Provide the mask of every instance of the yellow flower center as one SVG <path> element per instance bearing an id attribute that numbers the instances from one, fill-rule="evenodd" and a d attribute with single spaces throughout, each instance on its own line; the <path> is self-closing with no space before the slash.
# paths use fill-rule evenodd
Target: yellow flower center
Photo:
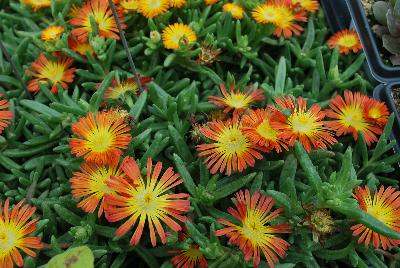
<path id="1" fill-rule="evenodd" d="M 311 135 L 315 130 L 317 127 L 316 121 L 313 117 L 313 116 L 308 113 L 301 113 L 295 112 L 290 116 L 289 120 L 289 124 L 292 126 L 293 132 L 294 132 L 307 135 Z"/>
<path id="2" fill-rule="evenodd" d="M 18 234 L 14 229 L 9 226 L 5 225 L 4 225 L 0 227 L 0 256 L 9 253 L 10 250 L 17 246 L 17 242 Z"/>
<path id="3" fill-rule="evenodd" d="M 162 2 L 158 0 L 149 0 L 148 3 L 148 7 L 150 8 L 157 9 L 161 7 L 162 7 Z"/>
<path id="4" fill-rule="evenodd" d="M 225 154 L 230 155 L 235 154 L 239 154 L 246 151 L 248 147 L 248 140 L 238 128 L 226 128 L 221 134 L 217 140 L 218 141 L 220 150 L 224 152 Z"/>
<path id="5" fill-rule="evenodd" d="M 190 259 L 195 260 L 196 260 L 203 256 L 202 252 L 198 249 L 197 248 L 192 246 L 192 247 L 189 248 L 189 249 L 185 251 L 185 255 L 189 257 Z"/>
<path id="6" fill-rule="evenodd" d="M 54 84 L 58 83 L 58 82 L 62 81 L 64 75 L 65 69 L 64 65 L 57 62 L 49 61 L 43 68 L 40 74 L 41 78 L 44 78 L 49 80 Z"/>
<path id="7" fill-rule="evenodd" d="M 369 214 L 383 223 L 390 226 L 393 221 L 392 217 L 391 216 L 393 215 L 393 211 L 386 209 L 382 206 L 378 205 L 373 205 L 369 207 L 367 207 L 367 213 Z"/>
<path id="8" fill-rule="evenodd" d="M 112 176 L 120 176 L 121 174 L 114 168 L 99 167 L 96 173 L 93 173 L 91 176 L 90 186 L 89 188 L 98 195 L 99 199 L 100 198 L 105 194 L 109 193 L 113 193 L 114 191 L 109 188 L 106 183 L 108 179 Z"/>
<path id="9" fill-rule="evenodd" d="M 226 97 L 225 102 L 227 105 L 233 107 L 237 109 L 244 108 L 246 108 L 251 101 L 250 98 L 242 94 L 238 93 L 239 94 L 231 94 Z"/>
<path id="10" fill-rule="evenodd" d="M 256 132 L 261 136 L 266 139 L 273 141 L 276 141 L 277 139 L 277 131 L 273 129 L 267 120 L 263 120 L 263 122 L 256 128 Z"/>
<path id="11" fill-rule="evenodd" d="M 95 129 L 88 135 L 87 140 L 87 147 L 91 149 L 94 152 L 104 152 L 108 150 L 111 146 L 113 143 L 113 137 L 111 133 L 109 132 L 107 128 L 101 127 L 103 128 L 99 128 Z"/>
<path id="12" fill-rule="evenodd" d="M 160 198 L 153 192 L 148 189 L 143 189 L 142 191 L 138 191 L 138 192 L 134 198 L 135 200 L 135 206 L 136 206 L 143 212 L 141 213 L 145 213 L 149 215 L 157 213 L 158 214 L 159 213 L 160 203 Z"/>
<path id="13" fill-rule="evenodd" d="M 277 25 L 276 26 L 283 29 L 290 28 L 294 19 L 293 11 L 291 9 L 284 7 L 280 7 L 276 9 L 277 12 L 275 21 L 273 22 Z"/>
<path id="14" fill-rule="evenodd" d="M 273 8 L 271 8 L 269 9 L 266 8 L 262 10 L 262 17 L 266 20 L 271 21 L 269 22 L 273 22 L 275 21 L 277 17 L 276 10 Z"/>
<path id="15" fill-rule="evenodd" d="M 346 107 L 343 111 L 341 120 L 346 127 L 353 127 L 357 130 L 359 131 L 365 129 L 365 123 L 366 123 L 363 118 L 363 112 L 361 108 L 362 107 Z"/>
<path id="16" fill-rule="evenodd" d="M 378 107 L 374 107 L 368 111 L 368 114 L 370 118 L 377 119 L 381 117 L 381 113 Z"/>
<path id="17" fill-rule="evenodd" d="M 252 242 L 252 244 L 260 245 L 264 243 L 266 233 L 268 233 L 268 226 L 263 225 L 265 224 L 265 223 L 262 218 L 257 211 L 251 210 L 253 211 L 247 211 L 247 215 L 243 222 L 243 225 L 237 227 L 239 232 L 246 238 L 250 241 Z"/>
<path id="18" fill-rule="evenodd" d="M 338 39 L 337 44 L 343 47 L 353 47 L 357 45 L 358 43 L 358 39 L 355 35 L 351 34 L 346 34 L 344 35 L 343 35 Z"/>

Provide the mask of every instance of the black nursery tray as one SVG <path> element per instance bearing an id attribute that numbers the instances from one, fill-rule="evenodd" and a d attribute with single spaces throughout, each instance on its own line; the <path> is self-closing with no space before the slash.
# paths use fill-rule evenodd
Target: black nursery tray
<path id="1" fill-rule="evenodd" d="M 395 82 L 400 80 L 400 67 L 396 67 L 390 66 L 384 63 L 381 57 L 377 42 L 370 26 L 364 9 L 360 0 L 345 0 L 347 4 L 352 20 L 357 31 L 364 49 L 366 56 L 367 61 L 373 77 L 378 81 L 382 83 L 388 83 Z M 337 2 L 334 0 L 328 0 L 331 2 Z"/>
<path id="2" fill-rule="evenodd" d="M 351 17 L 346 2 L 346 0 L 320 0 L 322 8 L 324 9 L 324 13 L 329 25 L 332 32 L 336 32 L 349 27 L 351 23 Z"/>

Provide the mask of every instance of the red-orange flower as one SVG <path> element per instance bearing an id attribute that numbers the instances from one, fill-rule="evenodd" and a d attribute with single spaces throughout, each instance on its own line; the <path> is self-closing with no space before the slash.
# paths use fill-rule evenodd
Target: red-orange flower
<path id="1" fill-rule="evenodd" d="M 107 205 L 106 210 L 106 218 L 111 222 L 116 222 L 127 218 L 129 219 L 116 230 L 116 236 L 120 237 L 126 233 L 136 225 L 136 229 L 130 241 L 131 246 L 139 244 L 143 231 L 145 223 L 147 220 L 149 229 L 152 247 L 156 246 L 156 231 L 164 245 L 166 242 L 166 234 L 162 225 L 163 222 L 170 228 L 176 232 L 181 230 L 182 228 L 173 218 L 182 222 L 186 222 L 186 217 L 182 215 L 189 210 L 190 201 L 186 199 L 190 196 L 185 193 L 172 194 L 167 192 L 183 182 L 179 175 L 174 173 L 173 168 L 168 168 L 160 178 L 162 167 L 162 163 L 158 161 L 153 170 L 152 160 L 148 158 L 147 165 L 147 176 L 146 180 L 142 178 L 139 167 L 133 158 L 127 156 L 122 163 L 122 168 L 125 173 L 133 182 L 131 183 L 124 179 L 117 177 L 113 177 L 108 182 L 108 186 L 120 195 L 106 194 L 105 201 Z"/>
<path id="2" fill-rule="evenodd" d="M 235 208 L 232 207 L 228 208 L 228 212 L 233 215 L 236 219 L 240 221 L 239 225 L 220 218 L 218 222 L 228 227 L 215 232 L 215 236 L 228 236 L 230 244 L 238 245 L 243 252 L 246 262 L 253 256 L 253 266 L 258 267 L 262 252 L 270 266 L 274 268 L 274 263 L 278 262 L 278 257 L 283 258 L 290 244 L 275 234 L 284 233 L 291 233 L 291 226 L 284 224 L 271 225 L 271 221 L 280 215 L 284 209 L 280 208 L 271 212 L 272 207 L 276 204 L 272 198 L 258 192 L 251 195 L 249 190 L 236 192 L 236 198 L 234 202 Z"/>
<path id="3" fill-rule="evenodd" d="M 33 79 L 28 82 L 27 87 L 30 92 L 36 93 L 40 90 L 39 83 L 48 83 L 52 86 L 51 91 L 54 95 L 58 90 L 58 85 L 62 85 L 62 88 L 67 89 L 68 87 L 67 83 L 72 83 L 75 76 L 74 73 L 77 68 L 70 68 L 73 62 L 72 59 L 57 53 L 52 54 L 53 58 L 49 59 L 45 57 L 43 53 L 40 53 L 35 61 L 31 65 L 33 70 L 27 70 L 26 73 L 34 77 Z"/>
<path id="4" fill-rule="evenodd" d="M 1 236 L 0 245 L 0 267 L 5 268 L 13 268 L 14 264 L 19 267 L 23 267 L 24 262 L 19 250 L 21 250 L 30 256 L 35 258 L 36 253 L 30 249 L 41 249 L 43 245 L 40 237 L 36 237 L 28 236 L 36 230 L 36 223 L 40 219 L 36 218 L 30 221 L 29 220 L 37 209 L 35 207 L 31 207 L 27 204 L 23 205 L 24 200 L 21 200 L 13 209 L 9 210 L 9 200 L 7 199 L 4 204 L 0 200 L 0 238 Z"/>
<path id="5" fill-rule="evenodd" d="M 367 144 L 370 145 L 378 140 L 377 135 L 382 134 L 382 128 L 376 125 L 365 117 L 364 108 L 369 99 L 370 98 L 358 92 L 345 91 L 344 98 L 342 96 L 338 95 L 332 98 L 329 103 L 331 109 L 326 111 L 326 115 L 335 120 L 326 122 L 326 125 L 331 129 L 335 131 L 337 136 L 340 136 L 352 133 L 353 137 L 356 141 L 360 131 L 363 135 Z"/>
<path id="6" fill-rule="evenodd" d="M 297 102 L 290 97 L 281 97 L 275 99 L 276 103 L 283 109 L 290 110 L 291 113 L 288 117 L 282 116 L 284 114 L 277 114 L 278 119 L 270 124 L 280 132 L 279 137 L 284 140 L 287 140 L 289 145 L 293 146 L 296 140 L 300 142 L 309 153 L 312 148 L 320 148 L 325 149 L 329 146 L 337 142 L 330 130 L 326 125 L 325 118 L 325 112 L 321 110 L 320 106 L 316 104 L 312 105 L 308 110 L 306 100 L 301 97 L 298 97 Z"/>
<path id="7" fill-rule="evenodd" d="M 70 24 L 77 27 L 70 32 L 77 37 L 80 42 L 86 42 L 89 33 L 93 32 L 92 26 L 90 22 L 90 17 L 94 17 L 93 18 L 97 25 L 99 35 L 106 38 L 110 38 L 119 39 L 118 30 L 117 26 L 107 0 L 88 0 L 79 10 L 77 16 L 73 18 L 69 21 Z M 126 27 L 122 14 L 121 10 L 117 10 L 118 16 L 121 23 L 121 26 L 124 30 Z"/>
<path id="8" fill-rule="evenodd" d="M 400 191 L 396 191 L 392 186 L 385 189 L 382 185 L 379 190 L 372 195 L 368 187 L 362 188 L 357 186 L 353 195 L 354 198 L 358 201 L 360 208 L 395 231 L 400 233 L 400 220 L 399 216 L 400 206 Z M 392 247 L 400 245 L 400 240 L 391 239 L 372 230 L 362 224 L 357 224 L 351 227 L 353 231 L 353 236 L 357 236 L 361 234 L 360 238 L 358 240 L 359 245 L 364 242 L 368 246 L 371 241 L 374 247 L 378 249 L 381 245 L 384 250 Z"/>
<path id="9" fill-rule="evenodd" d="M 362 49 L 362 45 L 359 39 L 358 35 L 356 31 L 352 29 L 351 30 L 345 29 L 333 35 L 328 41 L 328 46 L 333 49 L 337 46 L 339 46 L 339 52 L 346 55 L 350 53 L 350 51 L 353 51 L 353 53 L 357 53 L 358 51 Z"/>
<path id="10" fill-rule="evenodd" d="M 12 111 L 7 110 L 11 105 L 8 101 L 7 99 L 0 99 L 0 134 L 2 133 L 7 126 L 11 123 L 11 119 L 13 118 L 13 115 Z M 0 94 L 0 98 L 2 95 L 3 94 Z"/>
<path id="11" fill-rule="evenodd" d="M 245 135 L 249 137 L 250 141 L 255 144 L 266 148 L 266 151 L 276 150 L 278 153 L 282 151 L 282 147 L 286 150 L 288 150 L 286 143 L 278 137 L 279 135 L 278 131 L 271 126 L 271 122 L 275 119 L 283 116 L 281 112 L 271 107 L 268 107 L 264 109 L 251 110 L 248 114 L 244 115 L 242 119 L 242 127 L 241 129 Z"/>
<path id="12" fill-rule="evenodd" d="M 318 11 L 319 7 L 319 3 L 318 0 L 293 0 L 293 4 L 298 4 L 304 9 L 309 12 L 314 12 Z"/>
<path id="13" fill-rule="evenodd" d="M 207 268 L 208 264 L 206 259 L 203 254 L 200 250 L 198 245 L 192 244 L 188 249 L 182 250 L 178 250 L 170 251 L 170 253 L 179 253 L 179 254 L 171 259 L 171 263 L 177 268 L 195 268 L 193 267 Z"/>
<path id="14" fill-rule="evenodd" d="M 70 179 L 73 198 L 78 199 L 84 197 L 84 199 L 78 203 L 77 207 L 82 207 L 83 210 L 88 213 L 94 213 L 100 202 L 100 206 L 98 210 L 98 218 L 102 215 L 104 208 L 104 202 L 103 198 L 105 194 L 112 194 L 115 192 L 108 187 L 106 182 L 113 176 L 124 178 L 126 177 L 118 164 L 118 159 L 113 159 L 115 160 L 112 164 L 100 166 L 92 163 L 83 163 L 80 168 L 80 172 L 74 172 L 72 178 Z"/>
<path id="15" fill-rule="evenodd" d="M 256 90 L 252 87 L 249 88 L 247 92 L 243 93 L 238 88 L 235 92 L 234 88 L 234 84 L 232 83 L 230 88 L 230 92 L 227 92 L 226 88 L 224 84 L 220 84 L 220 90 L 223 96 L 224 97 L 214 96 L 209 96 L 209 102 L 217 106 L 221 107 L 225 107 L 224 112 L 226 113 L 234 109 L 234 113 L 240 113 L 244 111 L 250 107 L 251 103 L 255 101 L 264 99 L 263 91 L 258 89 Z"/>
<path id="16" fill-rule="evenodd" d="M 386 124 L 389 114 L 390 116 L 389 111 L 385 103 L 384 102 L 380 102 L 372 98 L 369 98 L 366 102 L 364 106 L 364 115 L 367 119 L 368 120 L 375 123 L 380 126 L 384 126 Z"/>
<path id="17" fill-rule="evenodd" d="M 205 160 L 208 169 L 212 169 L 209 171 L 214 175 L 218 170 L 222 173 L 226 170 L 226 175 L 231 175 L 232 171 L 236 172 L 237 171 L 241 172 L 249 166 L 253 167 L 255 163 L 255 159 L 261 159 L 264 157 L 256 150 L 263 150 L 260 146 L 255 145 L 251 143 L 249 138 L 242 132 L 241 125 L 237 116 L 236 116 L 224 122 L 220 121 L 213 121 L 208 124 L 209 125 L 200 129 L 201 133 L 209 139 L 215 142 L 214 143 L 208 144 L 202 144 L 197 146 L 197 150 L 200 151 L 199 156 L 208 156 Z"/>
<path id="18" fill-rule="evenodd" d="M 291 37 L 293 33 L 298 36 L 300 35 L 301 31 L 303 31 L 303 27 L 295 23 L 298 22 L 303 22 L 307 21 L 306 13 L 305 10 L 297 8 L 299 4 L 295 4 L 290 0 L 271 0 L 267 2 L 256 7 L 252 12 L 253 17 L 257 23 L 265 24 L 269 23 L 273 24 L 276 28 L 274 34 L 279 37 L 283 35 L 287 38 Z"/>
<path id="19" fill-rule="evenodd" d="M 78 41 L 77 38 L 72 35 L 69 35 L 68 38 L 68 47 L 73 51 L 82 55 L 83 56 L 87 56 L 87 52 L 88 52 L 92 55 L 94 55 L 94 51 L 89 42 L 88 41 L 82 42 Z"/>
<path id="20" fill-rule="evenodd" d="M 123 154 L 123 150 L 127 148 L 131 139 L 129 132 L 131 129 L 122 117 L 116 120 L 114 114 L 110 112 L 97 112 L 97 114 L 90 113 L 85 117 L 80 118 L 79 121 L 72 125 L 72 132 L 79 137 L 70 139 L 69 144 L 71 148 L 71 153 L 79 157 L 83 156 L 87 162 L 93 162 L 100 165 L 107 164 L 111 164 Z"/>

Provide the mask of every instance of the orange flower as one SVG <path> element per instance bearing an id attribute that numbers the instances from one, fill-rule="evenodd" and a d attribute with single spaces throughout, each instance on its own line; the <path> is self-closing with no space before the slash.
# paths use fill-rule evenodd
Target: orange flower
<path id="1" fill-rule="evenodd" d="M 365 107 L 369 99 L 366 95 L 363 95 L 359 92 L 344 91 L 344 99 L 339 94 L 330 100 L 329 105 L 331 109 L 326 111 L 326 115 L 336 120 L 326 122 L 326 125 L 331 129 L 335 131 L 337 136 L 340 136 L 352 133 L 355 140 L 357 140 L 360 131 L 363 135 L 368 146 L 379 139 L 376 137 L 382 133 L 382 128 L 376 125 L 365 117 Z"/>
<path id="2" fill-rule="evenodd" d="M 296 140 L 300 142 L 309 153 L 312 148 L 319 148 L 326 149 L 328 146 L 337 142 L 330 130 L 326 125 L 325 119 L 325 112 L 321 111 L 321 107 L 316 104 L 312 105 L 308 110 L 306 100 L 299 96 L 296 102 L 290 97 L 281 97 L 274 99 L 280 108 L 291 111 L 291 114 L 287 117 L 281 115 L 283 114 L 277 114 L 278 117 L 276 121 L 272 122 L 271 124 L 279 133 L 279 139 L 287 140 L 289 145 L 293 146 Z"/>
<path id="3" fill-rule="evenodd" d="M 230 13 L 232 17 L 239 20 L 243 19 L 244 14 L 244 10 L 241 6 L 234 3 L 228 3 L 224 4 L 223 7 L 222 7 L 224 11 Z"/>
<path id="4" fill-rule="evenodd" d="M 127 218 L 129 219 L 116 230 L 116 236 L 120 237 L 126 233 L 138 223 L 135 231 L 130 241 L 131 246 L 139 244 L 143 231 L 145 223 L 147 220 L 150 233 L 150 237 L 152 246 L 156 247 L 156 230 L 163 244 L 166 244 L 166 234 L 161 222 L 165 223 L 168 227 L 177 232 L 183 228 L 172 218 L 174 218 L 182 222 L 186 222 L 186 217 L 181 214 L 189 211 L 190 201 L 186 199 L 190 196 L 185 193 L 180 193 L 176 194 L 168 193 L 170 190 L 183 182 L 179 175 L 174 173 L 173 168 L 169 167 L 159 179 L 162 168 L 162 163 L 158 161 L 153 170 L 152 160 L 149 158 L 147 162 L 147 177 L 145 181 L 142 177 L 139 168 L 134 158 L 128 157 L 123 160 L 122 168 L 125 173 L 132 181 L 139 185 L 134 185 L 123 179 L 118 177 L 114 177 L 108 182 L 108 186 L 120 195 L 106 194 L 105 201 L 107 205 L 106 210 L 106 217 L 109 222 L 116 222 Z"/>
<path id="5" fill-rule="evenodd" d="M 209 267 L 206 259 L 203 254 L 199 249 L 198 245 L 193 244 L 191 245 L 190 245 L 189 249 L 182 250 L 178 250 L 170 251 L 170 253 L 179 253 L 179 254 L 171 259 L 171 263 L 177 268 L 191 268 L 196 267 L 205 268 Z"/>
<path id="6" fill-rule="evenodd" d="M 40 237 L 36 237 L 28 236 L 36 230 L 36 225 L 38 218 L 27 222 L 35 212 L 37 208 L 31 207 L 27 204 L 23 205 L 24 200 L 21 200 L 13 209 L 9 210 L 9 200 L 7 199 L 4 204 L 0 200 L 0 238 L 1 236 L 0 245 L 0 267 L 5 268 L 13 268 L 14 266 L 13 261 L 17 267 L 23 267 L 24 262 L 19 250 L 21 250 L 32 257 L 36 257 L 36 253 L 30 249 L 41 249 L 43 245 Z"/>
<path id="7" fill-rule="evenodd" d="M 72 25 L 77 27 L 70 32 L 77 37 L 79 42 L 86 42 L 88 37 L 88 33 L 93 32 L 92 26 L 90 22 L 90 17 L 93 17 L 97 25 L 98 31 L 100 36 L 107 38 L 113 38 L 119 40 L 118 29 L 111 10 L 107 0 L 89 0 L 80 8 L 78 13 L 76 17 L 73 18 L 68 22 Z M 122 30 L 126 28 L 123 17 L 120 11 L 118 11 L 118 16 L 121 23 Z"/>
<path id="8" fill-rule="evenodd" d="M 170 0 L 139 0 L 139 12 L 144 16 L 147 18 L 152 18 L 160 16 L 166 13 L 170 7 Z"/>
<path id="9" fill-rule="evenodd" d="M 47 41 L 53 41 L 60 37 L 63 32 L 65 31 L 63 27 L 54 25 L 55 26 L 50 26 L 42 31 L 41 36 L 42 40 Z"/>
<path id="10" fill-rule="evenodd" d="M 351 30 L 345 29 L 333 35 L 328 41 L 328 46 L 332 49 L 336 47 L 337 46 L 339 46 L 339 53 L 344 54 L 348 55 L 352 50 L 354 54 L 355 53 L 362 49 L 362 45 L 359 39 L 358 35 L 356 31 L 352 29 Z"/>
<path id="11" fill-rule="evenodd" d="M 79 157 L 83 156 L 86 161 L 96 163 L 99 165 L 107 164 L 111 164 L 123 154 L 123 149 L 127 148 L 131 140 L 131 136 L 128 132 L 132 129 L 125 123 L 123 117 L 116 120 L 114 115 L 109 112 L 97 112 L 97 114 L 90 113 L 85 117 L 78 119 L 80 120 L 72 125 L 72 132 L 78 136 L 78 138 L 71 138 L 69 142 L 71 149 L 71 153 Z"/>
<path id="12" fill-rule="evenodd" d="M 33 10 L 35 12 L 40 9 L 50 7 L 51 5 L 51 0 L 22 0 L 22 3 L 26 5 L 31 7 Z"/>
<path id="13" fill-rule="evenodd" d="M 130 92 L 139 95 L 138 84 L 137 86 L 136 79 L 134 78 L 128 78 L 127 80 L 123 80 L 119 84 L 117 80 L 113 80 L 113 85 L 107 89 L 103 97 L 105 99 L 111 99 L 115 100 L 118 99 L 123 96 L 127 93 Z M 141 76 L 139 74 L 139 78 L 141 83 L 142 88 L 147 89 L 146 84 L 151 81 L 151 77 Z"/>
<path id="14" fill-rule="evenodd" d="M 218 0 L 204 0 L 205 4 L 208 5 L 213 5 L 217 3 L 218 2 L 220 1 Z"/>
<path id="15" fill-rule="evenodd" d="M 124 178 L 126 177 L 123 173 L 122 169 L 118 166 L 118 162 L 115 158 L 113 163 L 109 165 L 99 166 L 92 163 L 83 163 L 80 168 L 80 172 L 74 172 L 72 178 L 70 179 L 73 198 L 78 199 L 84 197 L 85 199 L 78 203 L 77 207 L 81 207 L 87 213 L 94 213 L 100 202 L 100 206 L 97 214 L 100 219 L 104 209 L 104 202 L 103 198 L 105 194 L 114 194 L 114 191 L 107 186 L 106 182 L 113 176 Z"/>
<path id="16" fill-rule="evenodd" d="M 173 7 L 180 8 L 186 4 L 187 2 L 187 0 L 170 0 L 170 6 Z"/>
<path id="17" fill-rule="evenodd" d="M 209 96 L 209 102 L 217 106 L 221 107 L 225 107 L 224 112 L 226 113 L 234 109 L 234 114 L 242 113 L 248 108 L 249 108 L 251 103 L 255 101 L 264 99 L 264 92 L 258 89 L 256 90 L 251 86 L 247 92 L 243 93 L 238 89 L 234 92 L 234 83 L 231 84 L 230 92 L 228 93 L 224 84 L 220 84 L 220 90 L 223 96 L 224 97 L 213 96 Z"/>
<path id="18" fill-rule="evenodd" d="M 317 0 L 293 0 L 293 4 L 298 4 L 304 9 L 309 12 L 314 12 L 318 11 L 319 7 L 319 4 Z"/>
<path id="19" fill-rule="evenodd" d="M 364 189 L 358 186 L 357 186 L 353 195 L 354 198 L 358 201 L 360 208 L 395 231 L 400 233 L 400 221 L 399 217 L 400 201 L 399 194 L 400 196 L 400 191 L 396 191 L 396 189 L 392 187 L 384 188 L 384 186 L 380 187 L 379 191 L 374 193 L 373 198 L 367 185 Z M 387 237 L 376 232 L 361 224 L 357 224 L 351 227 L 353 231 L 353 236 L 361 235 L 358 241 L 359 245 L 365 241 L 365 245 L 368 246 L 372 238 L 372 243 L 375 248 L 379 248 L 380 244 L 384 250 L 400 245 L 400 240 L 395 240 Z"/>
<path id="20" fill-rule="evenodd" d="M 88 41 L 84 42 L 79 42 L 74 36 L 70 35 L 69 37 L 68 35 L 68 45 L 71 50 L 82 55 L 83 56 L 87 56 L 86 52 L 87 53 L 88 52 L 92 55 L 94 55 L 94 51 Z"/>
<path id="21" fill-rule="evenodd" d="M 389 114 L 388 108 L 384 102 L 380 102 L 372 98 L 369 98 L 366 102 L 364 106 L 364 115 L 367 119 L 368 120 L 380 126 L 384 126 L 386 124 Z"/>
<path id="22" fill-rule="evenodd" d="M 281 112 L 271 107 L 267 107 L 266 109 L 262 109 L 252 110 L 247 114 L 243 116 L 242 121 L 242 127 L 241 129 L 245 135 L 249 137 L 250 141 L 255 144 L 266 148 L 266 151 L 270 151 L 275 149 L 278 153 L 282 151 L 282 147 L 286 150 L 288 150 L 286 143 L 278 137 L 278 131 L 271 126 L 271 122 L 275 118 L 284 116 L 281 113 Z"/>
<path id="23" fill-rule="evenodd" d="M 73 60 L 69 58 L 58 53 L 53 53 L 53 58 L 51 59 L 46 58 L 42 52 L 41 52 L 35 62 L 31 64 L 33 70 L 27 70 L 26 73 L 34 77 L 36 77 L 28 82 L 27 87 L 30 92 L 36 93 L 40 90 L 39 83 L 48 83 L 52 86 L 51 91 L 54 95 L 58 90 L 58 85 L 62 85 L 62 88 L 67 89 L 69 86 L 65 83 L 72 83 L 75 76 L 74 73 L 77 68 L 70 68 L 73 62 Z"/>
<path id="24" fill-rule="evenodd" d="M 291 233 L 291 227 L 285 224 L 271 225 L 271 221 L 280 215 L 283 209 L 281 208 L 271 212 L 272 207 L 276 204 L 272 198 L 258 192 L 251 195 L 248 189 L 245 192 L 241 191 L 235 194 L 236 198 L 234 202 L 236 208 L 230 207 L 227 211 L 236 218 L 240 223 L 239 225 L 230 222 L 224 219 L 217 219 L 219 222 L 227 227 L 215 232 L 215 236 L 228 236 L 230 244 L 238 245 L 243 252 L 246 262 L 253 256 L 253 267 L 258 267 L 262 251 L 270 267 L 274 267 L 274 263 L 278 262 L 278 256 L 283 258 L 290 244 L 275 234 L 284 233 Z"/>
<path id="25" fill-rule="evenodd" d="M 0 135 L 8 125 L 11 124 L 11 119 L 13 118 L 13 114 L 12 111 L 7 110 L 11 105 L 8 101 L 7 99 L 0 99 Z M 2 95 L 3 94 L 0 94 L 0 98 Z"/>
<path id="26" fill-rule="evenodd" d="M 253 145 L 248 138 L 241 130 L 241 125 L 239 122 L 238 116 L 234 116 L 232 120 L 230 119 L 224 122 L 218 120 L 210 122 L 207 127 L 200 128 L 201 133 L 209 139 L 216 142 L 209 144 L 197 145 L 197 150 L 200 151 L 199 156 L 208 156 L 205 160 L 207 168 L 211 169 L 211 173 L 214 174 L 218 171 L 222 173 L 226 170 L 226 175 L 231 175 L 232 171 L 236 172 L 237 171 L 241 172 L 248 166 L 254 167 L 255 159 L 261 159 L 264 157 L 256 150 L 262 150 L 261 146 Z"/>
<path id="27" fill-rule="evenodd" d="M 256 22 L 264 24 L 268 23 L 272 23 L 276 28 L 274 34 L 279 37 L 283 34 L 285 38 L 290 38 L 294 32 L 298 37 L 303 29 L 304 28 L 299 25 L 295 22 L 303 22 L 307 21 L 306 12 L 302 9 L 297 9 L 297 3 L 295 6 L 292 2 L 292 0 L 271 0 L 264 4 L 259 5 L 252 11 L 252 15 Z"/>

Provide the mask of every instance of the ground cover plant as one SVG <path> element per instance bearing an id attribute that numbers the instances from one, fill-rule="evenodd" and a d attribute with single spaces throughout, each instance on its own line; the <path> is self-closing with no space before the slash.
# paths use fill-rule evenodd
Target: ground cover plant
<path id="1" fill-rule="evenodd" d="M 3 53 L 0 57 L 0 240 L 0 267 L 345 267 L 397 267 L 399 260 L 400 227 L 399 218 L 398 164 L 400 156 L 391 150 L 395 144 L 390 138 L 394 118 L 385 105 L 371 97 L 373 87 L 365 77 L 361 68 L 365 58 L 356 33 L 352 30 L 330 33 L 318 1 L 310 0 L 227 1 L 195 0 L 123 0 L 114 2 L 118 17 L 139 74 L 133 72 L 109 4 L 106 0 L 23 0 L 0 2 L 0 38 Z"/>

